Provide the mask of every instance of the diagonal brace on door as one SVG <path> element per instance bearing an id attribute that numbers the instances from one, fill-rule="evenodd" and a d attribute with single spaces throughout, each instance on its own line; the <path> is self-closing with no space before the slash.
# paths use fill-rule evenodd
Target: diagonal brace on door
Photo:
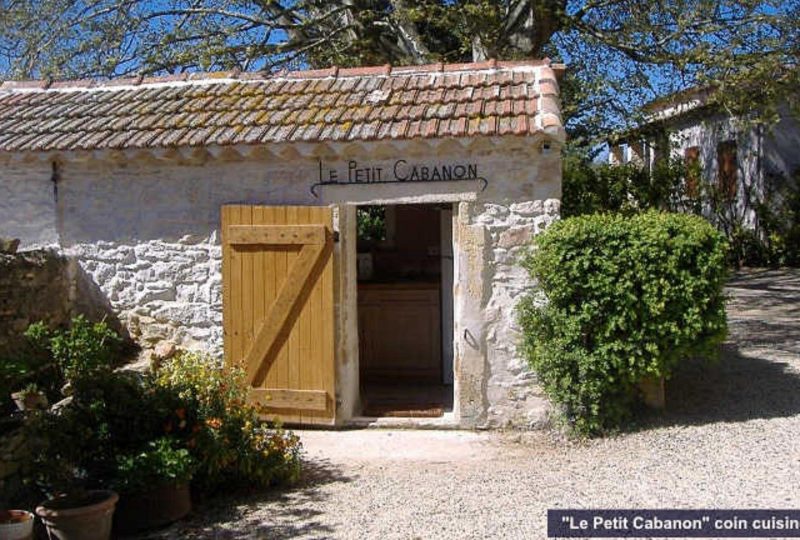
<path id="1" fill-rule="evenodd" d="M 316 266 L 325 256 L 330 235 L 325 225 L 305 225 L 283 226 L 277 225 L 245 226 L 237 225 L 228 227 L 226 241 L 231 244 L 296 245 L 302 246 L 298 255 L 288 272 L 285 280 L 265 317 L 257 323 L 257 330 L 253 340 L 246 352 L 243 361 L 246 371 L 246 382 L 252 386 L 259 374 L 265 372 L 278 354 L 281 344 L 280 336 L 295 322 L 306 285 L 310 282 Z"/>

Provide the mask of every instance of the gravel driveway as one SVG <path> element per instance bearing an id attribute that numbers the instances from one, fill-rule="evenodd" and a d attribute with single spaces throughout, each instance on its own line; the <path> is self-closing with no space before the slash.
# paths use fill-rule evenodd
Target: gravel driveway
<path id="1" fill-rule="evenodd" d="M 309 463 L 303 483 L 294 489 L 255 496 L 221 499 L 200 507 L 192 518 L 150 538 L 546 538 L 546 509 L 560 507 L 800 508 L 800 272 L 773 271 L 742 273 L 732 281 L 729 315 L 731 335 L 724 352 L 724 362 L 711 366 L 690 366 L 668 384 L 668 413 L 644 419 L 639 430 L 613 438 L 580 443 L 569 442 L 545 432 L 523 434 L 362 430 L 341 432 L 302 431 Z"/>

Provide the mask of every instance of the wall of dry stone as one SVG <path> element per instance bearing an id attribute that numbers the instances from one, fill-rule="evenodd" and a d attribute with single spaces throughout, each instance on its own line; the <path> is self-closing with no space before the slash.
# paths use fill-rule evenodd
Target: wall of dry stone
<path id="1" fill-rule="evenodd" d="M 67 323 L 71 314 L 69 262 L 67 258 L 51 250 L 46 249 L 11 254 L 0 253 L 0 358 L 14 353 L 24 342 L 23 333 L 30 323 L 42 320 L 53 326 Z"/>

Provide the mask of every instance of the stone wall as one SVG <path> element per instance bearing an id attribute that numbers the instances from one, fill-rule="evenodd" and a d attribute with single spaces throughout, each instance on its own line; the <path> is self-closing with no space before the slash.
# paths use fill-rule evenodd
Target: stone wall
<path id="1" fill-rule="evenodd" d="M 15 254 L 17 255 L 0 254 L 0 357 L 11 354 L 21 346 L 25 340 L 22 334 L 31 323 L 42 320 L 51 325 L 59 325 L 69 321 L 71 306 L 69 261 L 63 256 L 52 250 L 37 250 Z"/>
<path id="2" fill-rule="evenodd" d="M 83 243 L 66 250 L 69 254 L 79 260 L 81 269 L 97 283 L 101 285 L 103 293 L 115 312 L 122 318 L 130 337 L 145 349 L 151 348 L 161 341 L 166 339 L 189 349 L 203 350 L 217 357 L 222 356 L 222 302 L 221 251 L 215 231 L 205 237 L 187 236 L 178 239 L 151 240 L 137 244 L 121 244 L 113 242 Z"/>
<path id="3" fill-rule="evenodd" d="M 518 349 L 521 337 L 516 315 L 518 302 L 534 285 L 526 271 L 519 264 L 520 258 L 533 237 L 559 217 L 560 202 L 558 198 L 506 204 L 493 204 L 475 205 L 473 221 L 486 226 L 491 245 L 485 277 L 491 283 L 484 311 L 487 355 L 489 371 L 486 383 L 487 400 L 486 423 L 489 427 L 522 426 L 534 427 L 547 421 L 549 408 L 547 402 L 525 360 Z"/>
<path id="4" fill-rule="evenodd" d="M 454 238 L 457 248 L 455 307 L 456 401 L 460 424 L 465 427 L 528 426 L 539 423 L 547 410 L 516 350 L 517 338 L 514 308 L 519 295 L 532 285 L 515 262 L 524 244 L 557 216 L 561 174 L 558 148 L 546 151 L 526 137 L 499 140 L 435 141 L 366 145 L 286 145 L 272 150 L 258 149 L 246 156 L 198 151 L 126 156 L 81 155 L 60 161 L 54 190 L 49 168 L 31 164 L 29 183 L 13 180 L 4 189 L 19 189 L 23 198 L 32 198 L 28 191 L 36 184 L 45 193 L 38 208 L 24 211 L 52 224 L 64 253 L 77 264 L 72 268 L 76 298 L 89 298 L 113 312 L 133 339 L 147 349 L 165 338 L 184 348 L 205 350 L 218 357 L 222 355 L 222 282 L 219 238 L 220 208 L 225 204 L 302 205 L 456 203 L 458 208 Z M 398 156 L 411 162 L 475 162 L 487 182 L 483 191 L 479 182 L 406 183 L 325 187 L 316 196 L 308 189 L 319 179 L 320 159 L 328 166 L 345 167 L 351 159 L 387 168 Z M 340 284 L 339 319 L 354 320 L 355 288 Z M 354 275 L 355 256 L 345 256 L 346 237 L 335 248 L 340 275 Z M 358 385 L 342 378 L 336 397 L 356 407 Z M 337 369 L 358 376 L 349 359 L 353 346 L 337 349 Z M 18 229 L 25 216 L 0 214 L 0 235 Z M 23 164 L 0 164 L 0 184 L 12 177 Z"/>

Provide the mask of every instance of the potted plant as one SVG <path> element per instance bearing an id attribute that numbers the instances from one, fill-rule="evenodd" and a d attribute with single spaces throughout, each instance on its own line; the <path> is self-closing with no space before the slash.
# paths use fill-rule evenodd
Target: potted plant
<path id="1" fill-rule="evenodd" d="M 118 459 L 116 489 L 120 492 L 121 497 L 115 520 L 115 529 L 120 532 L 131 533 L 161 527 L 184 517 L 191 511 L 191 503 L 189 483 L 196 469 L 196 462 L 187 449 L 180 446 L 176 439 L 169 437 L 162 437 L 149 443 L 145 449 L 139 452 L 123 456 Z"/>
<path id="2" fill-rule="evenodd" d="M 24 412 L 26 411 L 41 410 L 47 408 L 48 404 L 48 400 L 43 391 L 41 391 L 36 383 L 29 383 L 26 387 L 19 391 L 11 394 L 11 396 L 16 405 L 19 410 Z"/>
<path id="3" fill-rule="evenodd" d="M 40 517 L 48 532 L 49 538 L 61 540 L 106 540 L 110 538 L 113 513 L 119 496 L 114 492 L 106 489 L 97 489 L 96 474 L 90 468 L 97 454 L 104 450 L 91 431 L 99 426 L 91 426 L 81 419 L 75 408 L 66 407 L 58 411 L 36 411 L 26 424 L 30 454 L 27 477 L 49 497 L 35 509 L 36 515 Z"/>
<path id="4" fill-rule="evenodd" d="M 23 510 L 0 510 L 0 538 L 7 540 L 29 540 L 33 538 L 34 515 L 30 512 Z"/>
<path id="5" fill-rule="evenodd" d="M 28 328 L 25 335 L 55 364 L 58 379 L 56 389 L 67 382 L 72 388 L 69 397 L 58 406 L 48 410 L 35 410 L 26 415 L 25 430 L 29 454 L 25 466 L 25 479 L 49 498 L 34 509 L 47 529 L 49 538 L 63 540 L 105 540 L 110 538 L 113 514 L 119 495 L 108 489 L 104 477 L 114 447 L 105 418 L 106 400 L 94 390 L 113 377 L 113 366 L 120 339 L 104 322 L 92 323 L 81 317 L 75 317 L 68 328 L 51 330 L 42 323 L 35 323 Z"/>
<path id="6" fill-rule="evenodd" d="M 119 497 L 115 492 L 108 490 L 78 490 L 49 499 L 36 508 L 36 514 L 40 517 L 48 532 L 49 537 L 61 540 L 108 540 L 111 534 L 112 522 L 115 507 Z"/>

